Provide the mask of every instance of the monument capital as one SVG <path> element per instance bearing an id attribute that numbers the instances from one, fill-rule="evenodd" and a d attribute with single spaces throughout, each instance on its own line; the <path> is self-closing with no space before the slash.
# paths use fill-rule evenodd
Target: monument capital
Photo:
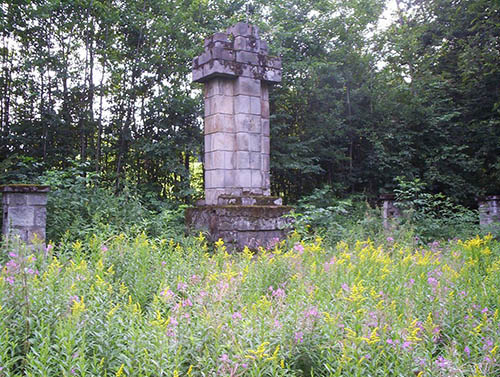
<path id="1" fill-rule="evenodd" d="M 263 81 L 269 83 L 275 83 L 280 82 L 282 77 L 281 68 L 281 59 L 278 57 L 268 56 L 268 50 L 267 43 L 259 38 L 259 31 L 257 27 L 244 22 L 240 22 L 230 27 L 224 32 L 218 32 L 206 39 L 204 44 L 205 50 L 202 54 L 193 60 L 192 71 L 192 77 L 194 82 L 204 83 L 213 78 L 218 77 L 234 78 L 241 77 L 246 77 Z"/>

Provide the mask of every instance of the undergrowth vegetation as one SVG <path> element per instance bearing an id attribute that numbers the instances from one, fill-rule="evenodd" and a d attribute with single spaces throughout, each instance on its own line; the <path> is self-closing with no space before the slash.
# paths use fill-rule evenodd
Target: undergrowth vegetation
<path id="1" fill-rule="evenodd" d="M 0 376 L 390 376 L 498 376 L 500 336 L 500 244 L 489 236 L 420 245 L 400 239 L 341 241 L 333 245 L 320 238 L 304 240 L 297 231 L 271 249 L 230 255 L 221 241 L 211 248 L 202 235 L 177 242 L 171 239 L 120 235 L 109 237 L 91 236 L 84 242 L 62 242 L 56 246 L 27 248 L 14 242 L 4 245 L 0 284 Z"/>

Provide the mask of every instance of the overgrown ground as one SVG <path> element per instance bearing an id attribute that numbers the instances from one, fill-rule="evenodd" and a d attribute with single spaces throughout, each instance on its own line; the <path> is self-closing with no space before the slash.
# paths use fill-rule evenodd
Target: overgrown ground
<path id="1" fill-rule="evenodd" d="M 94 235 L 85 242 L 66 243 L 34 252 L 14 244 L 7 245 L 0 275 L 0 376 L 390 376 L 500 376 L 500 346 L 500 243 L 487 237 L 420 245 L 410 240 L 388 238 L 381 241 L 356 240 L 328 245 L 320 238 L 305 241 L 294 232 L 289 239 L 255 255 L 247 251 L 230 256 L 221 242 L 212 250 L 202 236 L 187 238 L 180 242 L 141 235 L 131 238 L 121 235 L 105 239 Z"/>

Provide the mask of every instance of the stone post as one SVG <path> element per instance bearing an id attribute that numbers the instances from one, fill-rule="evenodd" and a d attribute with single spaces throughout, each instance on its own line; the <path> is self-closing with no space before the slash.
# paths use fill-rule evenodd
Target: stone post
<path id="1" fill-rule="evenodd" d="M 480 227 L 486 227 L 494 226 L 500 228 L 500 195 L 493 195 L 480 198 L 478 198 L 478 204 L 480 220 Z"/>
<path id="2" fill-rule="evenodd" d="M 379 200 L 382 205 L 382 213 L 383 225 L 385 229 L 389 229 L 391 225 L 391 219 L 393 219 L 401 217 L 401 212 L 399 208 L 395 206 L 394 202 L 395 202 L 395 194 L 383 194 L 379 196 Z"/>
<path id="3" fill-rule="evenodd" d="M 189 229 L 207 229 L 213 239 L 222 238 L 226 241 L 234 243 L 236 247 L 265 245 L 284 235 L 282 227 L 289 221 L 281 216 L 291 209 L 283 206 L 280 198 L 270 196 L 270 159 L 269 86 L 281 81 L 281 58 L 268 56 L 267 43 L 260 39 L 258 28 L 241 21 L 220 34 L 216 33 L 205 40 L 203 54 L 193 60 L 193 81 L 204 84 L 205 123 L 205 200 L 196 208 L 187 209 L 186 220 Z"/>
<path id="4" fill-rule="evenodd" d="M 40 240 L 45 240 L 46 232 L 46 213 L 47 195 L 50 190 L 49 186 L 33 185 L 5 185 L 0 187 L 0 191 L 3 195 L 2 203 L 3 211 L 3 220 L 2 233 L 5 238 L 14 235 L 18 235 L 22 241 L 31 244 L 35 236 Z"/>

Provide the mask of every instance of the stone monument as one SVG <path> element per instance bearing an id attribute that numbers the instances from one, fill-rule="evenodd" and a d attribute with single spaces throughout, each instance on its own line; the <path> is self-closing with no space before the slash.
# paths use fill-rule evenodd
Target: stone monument
<path id="1" fill-rule="evenodd" d="M 186 221 L 189 228 L 208 230 L 213 240 L 221 238 L 237 247 L 267 245 L 274 239 L 284 237 L 283 227 L 289 222 L 283 215 L 290 211 L 290 207 L 283 206 L 280 198 L 270 196 L 270 160 L 269 85 L 281 81 L 281 59 L 269 56 L 266 42 L 260 39 L 257 27 L 240 21 L 225 32 L 216 33 L 204 41 L 205 52 L 193 60 L 193 81 L 204 84 L 205 125 L 204 134 L 205 200 L 195 208 L 187 209 Z"/>
<path id="2" fill-rule="evenodd" d="M 0 191 L 3 195 L 2 203 L 3 217 L 3 221 L 2 232 L 5 239 L 13 235 L 18 235 L 21 240 L 29 244 L 36 238 L 44 242 L 46 234 L 46 213 L 47 195 L 50 190 L 49 186 L 33 185 L 5 185 L 0 187 Z"/>

